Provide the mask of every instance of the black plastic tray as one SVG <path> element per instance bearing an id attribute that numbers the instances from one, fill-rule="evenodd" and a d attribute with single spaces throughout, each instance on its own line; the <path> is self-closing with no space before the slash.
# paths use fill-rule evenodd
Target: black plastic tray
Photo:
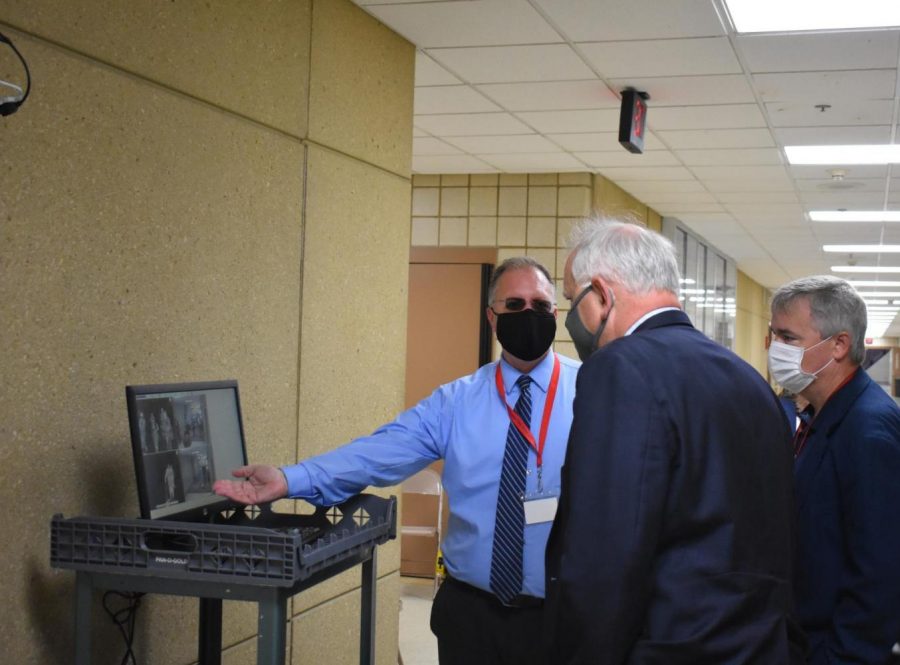
<path id="1" fill-rule="evenodd" d="M 56 514 L 51 521 L 51 563 L 53 567 L 96 572 L 127 572 L 133 574 L 160 575 L 202 581 L 217 581 L 266 586 L 290 586 L 396 536 L 396 499 L 361 494 L 338 506 L 318 508 L 313 515 L 276 514 L 267 506 L 248 508 L 220 518 L 213 524 L 125 518 L 83 517 L 66 518 Z"/>

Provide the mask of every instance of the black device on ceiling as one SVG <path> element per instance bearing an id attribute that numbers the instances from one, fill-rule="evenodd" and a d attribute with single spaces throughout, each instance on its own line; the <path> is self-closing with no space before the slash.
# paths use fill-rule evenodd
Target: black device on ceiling
<path id="1" fill-rule="evenodd" d="M 25 101 L 30 93 L 31 83 L 30 72 L 27 63 L 21 54 L 9 38 L 0 33 L 0 42 L 8 44 L 23 65 L 26 75 L 26 87 L 24 91 L 17 85 L 4 81 L 0 81 L 3 87 L 12 89 L 18 93 L 16 95 L 8 96 L 0 96 L 0 116 L 7 116 L 16 112 Z"/>

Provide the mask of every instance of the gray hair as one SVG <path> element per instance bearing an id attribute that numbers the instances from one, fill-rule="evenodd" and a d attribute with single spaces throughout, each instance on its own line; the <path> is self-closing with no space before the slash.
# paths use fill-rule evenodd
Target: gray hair
<path id="1" fill-rule="evenodd" d="M 556 299 L 556 295 L 555 284 L 547 268 L 533 258 L 525 256 L 507 258 L 500 265 L 496 267 L 493 273 L 489 284 L 488 297 L 488 303 L 493 303 L 498 283 L 502 275 L 506 272 L 521 269 L 534 269 L 544 276 L 549 284 L 554 304 Z"/>
<path id="2" fill-rule="evenodd" d="M 813 324 L 823 339 L 830 337 L 841 332 L 848 332 L 851 337 L 850 357 L 854 363 L 861 364 L 865 357 L 865 333 L 867 326 L 867 314 L 865 302 L 852 286 L 843 279 L 826 275 L 798 279 L 776 289 L 771 302 L 771 310 L 783 312 L 797 299 L 806 298 L 809 304 Z"/>
<path id="3" fill-rule="evenodd" d="M 672 243 L 661 235 L 648 229 L 642 224 L 592 217 L 583 220 L 575 226 L 570 237 L 570 245 L 574 255 L 571 267 L 573 276 L 578 286 L 584 285 L 596 275 L 622 285 L 634 294 L 644 294 L 658 290 L 667 291 L 677 295 L 680 287 L 678 263 Z"/>

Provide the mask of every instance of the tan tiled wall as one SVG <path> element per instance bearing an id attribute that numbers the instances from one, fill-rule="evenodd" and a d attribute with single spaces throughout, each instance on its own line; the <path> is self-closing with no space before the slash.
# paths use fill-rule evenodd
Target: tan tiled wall
<path id="1" fill-rule="evenodd" d="M 590 173 L 563 173 L 559 174 L 483 174 L 461 175 L 415 175 L 413 179 L 411 242 L 413 246 L 441 246 L 498 247 L 498 262 L 516 255 L 529 255 L 544 264 L 556 280 L 561 310 L 569 306 L 562 296 L 562 280 L 567 237 L 573 223 L 592 211 L 593 177 Z M 565 311 L 561 311 L 558 329 L 557 351 L 573 357 L 577 356 L 562 324 Z"/>
<path id="2" fill-rule="evenodd" d="M 0 120 L 0 321 L 3 343 L 0 365 L 0 453 L 5 479 L 0 490 L 4 602 L 0 606 L 0 661 L 19 665 L 72 663 L 73 574 L 49 567 L 49 520 L 53 514 L 132 516 L 138 513 L 123 389 L 128 384 L 237 378 L 251 459 L 286 464 L 337 445 L 382 423 L 403 406 L 414 48 L 347 0 L 301 0 L 189 2 L 11 0 L 0 4 L 0 27 L 26 57 L 35 80 L 31 96 L 16 115 Z M 358 658 L 359 572 L 356 568 L 293 599 L 289 639 L 292 664 L 352 663 Z M 139 663 L 186 665 L 196 660 L 197 602 L 189 598 L 149 596 L 140 608 L 136 645 Z M 380 550 L 377 652 L 380 665 L 396 663 L 399 548 L 393 543 Z M 225 603 L 224 638 L 227 664 L 255 663 L 256 606 L 250 603 Z M 97 602 L 94 615 L 95 663 L 119 663 L 125 646 Z M 2 51 L 0 78 L 20 78 L 18 65 Z"/>
<path id="3" fill-rule="evenodd" d="M 661 231 L 662 221 L 659 214 L 601 175 L 586 173 L 561 173 L 557 174 L 522 174 L 414 175 L 411 214 L 411 245 L 416 246 L 482 246 L 498 248 L 498 262 L 516 255 L 529 255 L 544 264 L 556 279 L 560 314 L 555 350 L 572 357 L 578 356 L 562 323 L 570 305 L 562 296 L 562 282 L 569 233 L 573 224 L 586 215 L 593 214 L 642 222 L 655 231 Z M 742 273 L 737 295 L 736 352 L 765 375 L 765 352 L 759 335 L 760 317 L 768 317 L 759 310 L 758 302 L 766 290 Z M 495 357 L 500 353 L 495 341 Z"/>

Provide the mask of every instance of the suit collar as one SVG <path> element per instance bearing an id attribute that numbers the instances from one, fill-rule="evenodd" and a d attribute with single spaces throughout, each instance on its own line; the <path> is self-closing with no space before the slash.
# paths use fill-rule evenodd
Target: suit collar
<path id="1" fill-rule="evenodd" d="M 810 423 L 807 443 L 801 455 L 795 460 L 794 469 L 798 505 L 798 509 L 802 509 L 810 493 L 809 488 L 829 448 L 829 439 L 842 422 L 859 397 L 869 386 L 872 382 L 865 371 L 860 366 L 849 381 L 832 394 Z"/>
<path id="2" fill-rule="evenodd" d="M 666 309 L 648 318 L 644 321 L 631 333 L 634 334 L 661 327 L 676 325 L 681 325 L 692 326 L 690 319 L 684 311 L 679 309 Z"/>

